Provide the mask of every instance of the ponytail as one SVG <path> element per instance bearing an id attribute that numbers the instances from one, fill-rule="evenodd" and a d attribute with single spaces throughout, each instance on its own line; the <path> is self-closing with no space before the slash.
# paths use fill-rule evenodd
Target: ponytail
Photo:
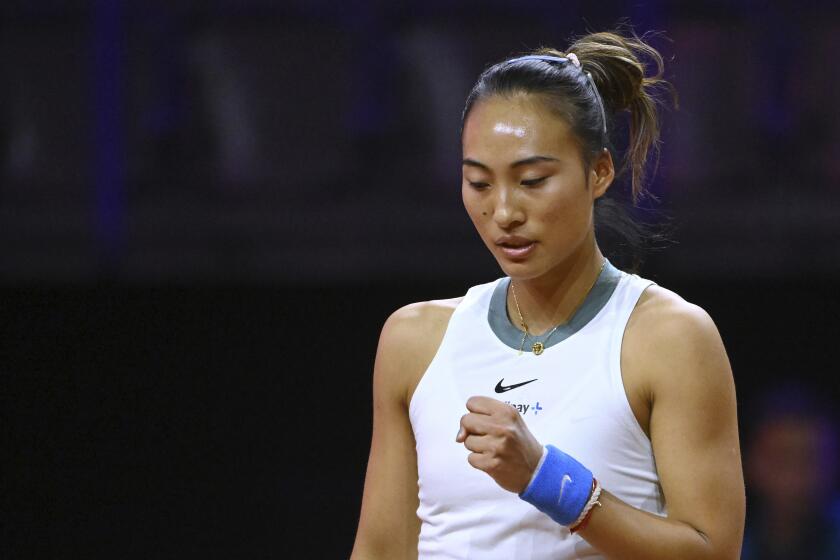
<path id="1" fill-rule="evenodd" d="M 658 112 L 663 90 L 669 92 L 676 102 L 675 91 L 663 77 L 664 69 L 663 59 L 659 52 L 635 35 L 627 37 L 611 32 L 599 32 L 577 38 L 568 50 L 577 54 L 585 71 L 590 73 L 606 107 L 606 111 L 614 117 L 623 112 L 629 113 L 629 136 L 623 166 L 631 170 L 631 189 L 633 201 L 637 202 L 646 191 L 647 167 L 650 155 L 655 169 L 658 162 L 660 147 L 660 130 Z M 647 75 L 647 63 L 652 63 L 655 73 Z"/>

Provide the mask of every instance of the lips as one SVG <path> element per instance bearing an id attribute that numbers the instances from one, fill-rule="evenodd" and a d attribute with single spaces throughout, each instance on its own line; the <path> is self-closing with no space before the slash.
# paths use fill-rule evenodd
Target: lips
<path id="1" fill-rule="evenodd" d="M 519 236 L 504 236 L 496 240 L 496 244 L 507 257 L 513 260 L 520 260 L 528 256 L 534 249 L 536 242 L 530 239 Z"/>

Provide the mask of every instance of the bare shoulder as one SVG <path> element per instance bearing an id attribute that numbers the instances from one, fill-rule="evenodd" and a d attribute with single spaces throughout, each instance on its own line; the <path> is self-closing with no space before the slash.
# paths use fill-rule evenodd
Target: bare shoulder
<path id="1" fill-rule="evenodd" d="M 384 330 L 398 334 L 407 331 L 413 335 L 418 331 L 425 331 L 442 323 L 448 323 L 449 318 L 463 298 L 457 298 L 425 301 L 408 304 L 398 309 L 391 314 L 386 322 Z"/>
<path id="2" fill-rule="evenodd" d="M 630 318 L 627 328 L 633 328 L 646 333 L 650 336 L 657 337 L 702 337 L 717 333 L 717 329 L 711 317 L 702 307 L 687 301 L 679 295 L 670 290 L 654 284 L 647 288 L 641 296 Z"/>
<path id="3" fill-rule="evenodd" d="M 386 321 L 382 331 L 380 346 L 387 345 L 386 350 L 398 350 L 401 354 L 408 355 L 426 354 L 431 347 L 436 351 L 451 316 L 458 304 L 462 298 L 435 300 L 413 303 L 400 308 L 393 312 Z"/>
<path id="4" fill-rule="evenodd" d="M 389 385 L 393 384 L 401 399 L 407 404 L 417 384 L 438 350 L 453 312 L 463 298 L 433 300 L 414 303 L 402 307 L 393 312 L 385 322 L 380 338 L 376 361 L 376 374 L 387 376 Z"/>
<path id="5" fill-rule="evenodd" d="M 701 382 L 718 381 L 731 375 L 723 343 L 714 321 L 703 308 L 686 300 L 674 292 L 657 285 L 652 285 L 643 292 L 628 322 L 625 333 L 623 361 L 626 357 L 632 369 L 646 374 L 646 382 L 652 384 L 663 382 Z M 685 378 L 690 374 L 696 378 L 692 379 Z"/>

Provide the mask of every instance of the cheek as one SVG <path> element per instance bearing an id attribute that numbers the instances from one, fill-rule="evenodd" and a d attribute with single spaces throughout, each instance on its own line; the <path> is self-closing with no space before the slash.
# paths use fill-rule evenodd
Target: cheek
<path id="1" fill-rule="evenodd" d="M 479 228 L 482 216 L 482 208 L 481 201 L 474 191 L 466 187 L 462 187 L 462 201 L 465 209 L 468 215 L 475 225 Z"/>
<path id="2" fill-rule="evenodd" d="M 540 220 L 546 227 L 550 227 L 557 237 L 578 237 L 588 229 L 591 223 L 592 208 L 585 196 L 563 196 L 558 198 L 540 212 Z"/>

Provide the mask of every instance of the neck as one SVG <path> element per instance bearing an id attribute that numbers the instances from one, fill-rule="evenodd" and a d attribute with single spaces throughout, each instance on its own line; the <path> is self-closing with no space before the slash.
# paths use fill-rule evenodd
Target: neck
<path id="1" fill-rule="evenodd" d="M 594 241 L 586 251 L 579 252 L 547 273 L 535 278 L 522 279 L 512 278 L 512 282 L 515 288 L 520 310 L 530 334 L 539 335 L 569 320 L 584 300 L 597 279 L 604 263 L 604 258 Z M 518 319 L 519 315 L 512 293 L 508 292 L 508 312 L 510 317 Z"/>

